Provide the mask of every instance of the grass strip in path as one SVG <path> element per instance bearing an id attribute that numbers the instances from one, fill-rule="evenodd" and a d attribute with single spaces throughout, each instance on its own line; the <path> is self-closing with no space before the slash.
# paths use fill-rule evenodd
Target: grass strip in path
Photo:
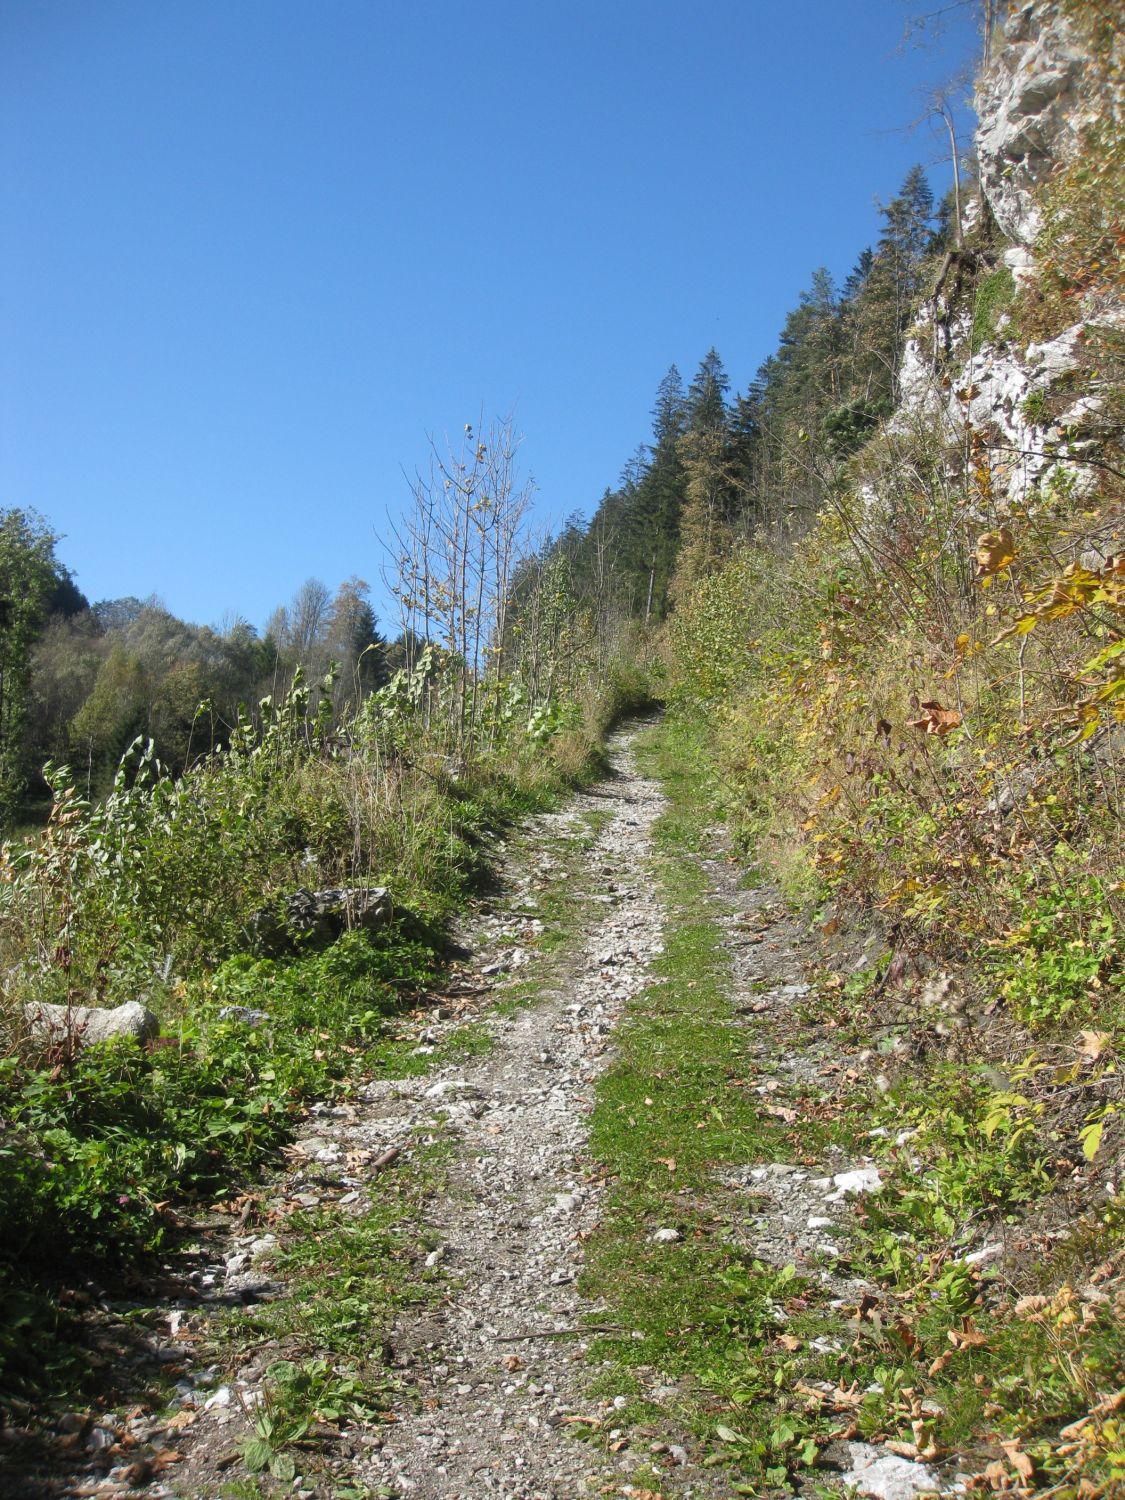
<path id="1" fill-rule="evenodd" d="M 617 1033 L 617 1059 L 601 1080 L 591 1128 L 591 1150 L 610 1178 L 602 1223 L 589 1244 L 583 1290 L 633 1334 L 626 1340 L 599 1340 L 591 1354 L 607 1364 L 597 1383 L 636 1393 L 623 1418 L 640 1422 L 687 1421 L 701 1435 L 721 1438 L 738 1406 L 746 1412 L 760 1391 L 753 1350 L 772 1334 L 785 1303 L 800 1298 L 802 1287 L 793 1268 L 764 1266 L 734 1241 L 717 1175 L 724 1167 L 778 1159 L 787 1152 L 781 1130 L 747 1088 L 744 1035 L 733 1023 L 730 968 L 705 870 L 701 868 L 708 800 L 701 762 L 677 749 L 675 726 L 661 725 L 638 747 L 647 773 L 661 777 L 670 805 L 656 828 L 657 874 L 668 910 L 664 954 L 655 966 L 652 985 L 636 1000 Z M 657 1377 L 679 1386 L 675 1412 L 645 1398 Z M 767 1433 L 746 1437 L 767 1453 L 772 1436 Z M 784 1431 L 772 1435 L 781 1451 L 793 1441 Z"/>

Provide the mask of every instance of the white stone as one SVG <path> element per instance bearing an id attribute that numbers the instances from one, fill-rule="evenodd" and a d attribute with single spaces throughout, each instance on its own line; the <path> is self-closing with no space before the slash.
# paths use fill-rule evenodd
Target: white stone
<path id="1" fill-rule="evenodd" d="M 993 1242 L 985 1245 L 980 1249 L 963 1257 L 965 1264 L 978 1264 L 1003 1254 L 1004 1245 L 999 1242 Z"/>
<path id="2" fill-rule="evenodd" d="M 941 1484 L 936 1474 L 925 1465 L 892 1454 L 884 1453 L 868 1444 L 852 1442 L 848 1444 L 852 1467 L 843 1477 L 845 1489 L 852 1490 L 857 1496 L 870 1497 L 874 1500 L 912 1500 L 920 1494 L 941 1493 Z"/>
<path id="3" fill-rule="evenodd" d="M 459 1093 L 464 1096 L 474 1097 L 479 1095 L 479 1090 L 462 1078 L 461 1079 L 443 1080 L 431 1086 L 425 1090 L 423 1097 L 429 1099 L 439 1099 L 454 1093 Z"/>
<path id="4" fill-rule="evenodd" d="M 51 1042 L 69 1042 L 80 1049 L 118 1038 L 132 1039 L 142 1044 L 157 1037 L 161 1029 L 158 1018 L 137 1001 L 110 1008 L 59 1005 L 33 1002 L 24 1006 L 24 1014 L 33 1034 Z"/>
<path id="5" fill-rule="evenodd" d="M 1001 258 L 1002 262 L 1012 273 L 1017 284 L 1023 284 L 1032 278 L 1034 274 L 1034 260 L 1029 250 L 1023 246 L 1017 245 L 1010 247 L 1003 252 Z"/>
<path id="6" fill-rule="evenodd" d="M 1009 239 L 1028 246 L 1041 228 L 1041 217 L 1034 200 L 1036 191 L 1047 179 L 1056 161 L 1069 159 L 1079 147 L 1082 128 L 1089 118 L 1094 104 L 1083 97 L 1082 86 L 1086 62 L 1082 45 L 1059 7 L 1025 4 L 1013 12 L 1005 29 L 1005 44 L 977 88 L 977 111 L 980 122 L 976 138 L 982 186 L 999 225 Z"/>
<path id="7" fill-rule="evenodd" d="M 862 1167 L 851 1171 L 834 1174 L 833 1179 L 836 1191 L 828 1195 L 828 1201 L 833 1202 L 841 1201 L 850 1195 L 859 1196 L 868 1193 L 876 1193 L 882 1190 L 883 1183 L 878 1169 L 874 1167 Z"/>

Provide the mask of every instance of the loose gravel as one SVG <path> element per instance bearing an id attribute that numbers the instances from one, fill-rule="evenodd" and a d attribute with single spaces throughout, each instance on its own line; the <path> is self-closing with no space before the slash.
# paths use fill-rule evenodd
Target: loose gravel
<path id="1" fill-rule="evenodd" d="M 453 1190 L 434 1215 L 442 1265 L 452 1277 L 449 1300 L 432 1323 L 432 1362 L 415 1376 L 422 1410 L 402 1413 L 369 1463 L 369 1480 L 390 1485 L 396 1494 L 447 1500 L 491 1495 L 508 1500 L 550 1500 L 597 1491 L 615 1466 L 570 1435 L 571 1418 L 582 1413 L 583 1325 L 595 1311 L 576 1291 L 584 1238 L 599 1216 L 599 1190 L 590 1183 L 585 1131 L 597 1078 L 609 1059 L 613 1027 L 627 1002 L 645 986 L 649 964 L 661 952 L 662 910 L 644 866 L 652 825 L 663 805 L 658 787 L 636 773 L 628 735 L 610 744 L 614 778 L 572 802 L 565 813 L 540 819 L 538 833 L 555 838 L 573 835 L 590 811 L 610 814 L 589 855 L 585 877 L 595 913 L 563 987 L 511 1018 L 493 1018 L 494 1051 L 465 1068 L 443 1070 L 413 1086 L 403 1118 L 379 1121 L 379 1143 L 389 1146 L 432 1119 L 459 1138 Z M 513 877 L 512 904 L 527 910 L 544 871 L 534 862 Z M 405 1088 L 378 1082 L 367 1091 L 374 1104 Z M 627 1475 L 632 1458 L 617 1465 Z"/>

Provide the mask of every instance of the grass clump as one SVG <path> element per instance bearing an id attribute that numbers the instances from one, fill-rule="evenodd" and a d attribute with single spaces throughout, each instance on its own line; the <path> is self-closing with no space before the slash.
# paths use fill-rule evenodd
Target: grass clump
<path id="1" fill-rule="evenodd" d="M 1001 266 L 984 279 L 977 288 L 974 303 L 971 336 L 971 351 L 975 354 L 996 341 L 1000 319 L 1011 306 L 1016 290 L 1013 274 L 1007 266 Z"/>

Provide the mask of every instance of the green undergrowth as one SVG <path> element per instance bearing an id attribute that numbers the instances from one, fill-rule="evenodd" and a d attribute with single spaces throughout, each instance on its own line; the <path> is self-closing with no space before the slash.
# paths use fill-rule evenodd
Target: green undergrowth
<path id="1" fill-rule="evenodd" d="M 1053 1120 L 1023 1091 L 1027 1077 L 1006 1078 L 981 1061 L 916 1061 L 882 1097 L 858 1082 L 843 1100 L 844 1111 L 870 1128 L 865 1148 L 878 1164 L 884 1185 L 858 1206 L 849 1262 L 870 1290 L 840 1311 L 830 1329 L 838 1352 L 813 1357 L 809 1348 L 789 1366 L 810 1394 L 808 1417 L 820 1424 L 830 1414 L 837 1434 L 853 1422 L 858 1436 L 904 1445 L 898 1450 L 970 1472 L 990 1471 L 1002 1489 L 1034 1475 L 1036 1484 L 1056 1484 L 1059 1497 L 1110 1495 L 1125 1476 L 1125 1453 L 1114 1414 L 1125 1376 L 1120 1269 L 1125 1238 L 1116 1185 L 1085 1199 L 1087 1206 L 1068 1223 L 1067 1177 L 1081 1178 L 1082 1157 Z"/>
<path id="2" fill-rule="evenodd" d="M 480 1024 L 458 1027 L 436 1053 L 421 1054 L 408 1015 L 442 979 L 447 918 L 490 879 L 491 848 L 522 816 L 554 805 L 575 776 L 591 773 L 598 757 L 568 749 L 565 769 L 540 745 L 452 772 L 418 741 L 411 760 L 387 744 L 383 729 L 357 723 L 347 757 L 332 737 L 310 734 L 299 696 L 280 705 L 261 736 L 244 738 L 175 782 L 138 746 L 105 802 L 88 806 L 60 772 L 51 820 L 33 844 L 5 847 L 0 874 L 0 949 L 8 966 L 0 1022 L 0 1399 L 66 1398 L 100 1382 L 71 1289 L 88 1282 L 123 1290 L 176 1245 L 184 1215 L 249 1183 L 272 1161 L 312 1098 L 346 1097 L 361 1079 L 412 1074 L 486 1050 L 491 1040 Z M 275 891 L 336 883 L 390 885 L 396 918 L 375 933 L 348 932 L 324 949 L 300 945 L 273 957 L 252 949 L 252 915 Z M 20 1021 L 25 999 L 113 1005 L 140 994 L 162 1023 L 159 1041 L 143 1049 L 128 1041 L 91 1048 L 36 1044 Z"/>
<path id="3" fill-rule="evenodd" d="M 609 1178 L 607 1209 L 588 1250 L 585 1292 L 600 1299 L 624 1334 L 596 1341 L 597 1390 L 634 1393 L 623 1418 L 655 1431 L 670 1418 L 695 1430 L 705 1461 L 735 1469 L 734 1493 L 762 1494 L 803 1483 L 815 1492 L 838 1493 L 832 1441 L 851 1438 L 896 1444 L 902 1453 L 978 1473 L 989 1467 L 1001 1488 L 1030 1474 L 1063 1497 L 1110 1495 L 1125 1470 L 1116 1394 L 1125 1384 L 1122 1326 L 1125 1220 L 1115 1182 L 1070 1206 L 1070 1183 L 1087 1184 L 1089 1151 L 1042 1096 L 1048 1082 L 1079 1122 L 1115 1072 L 1108 1037 L 1086 1032 L 1088 1056 L 1062 1063 L 1033 1060 L 1001 1072 L 963 1041 L 956 1061 L 939 1048 L 896 1070 L 894 1042 L 919 1028 L 916 1003 L 900 1014 L 887 1001 L 885 960 L 842 976 L 826 966 L 800 1007 L 762 1022 L 774 1052 L 820 1055 L 839 1082 L 817 1099 L 795 1099 L 799 1121 L 785 1133 L 752 1086 L 771 1081 L 770 1062 L 740 1052 L 739 1032 L 722 1025 L 730 1014 L 726 968 L 706 872 L 699 866 L 706 824 L 730 793 L 716 777 L 704 731 L 673 715 L 648 742 L 649 770 L 662 776 L 671 803 L 657 830 L 659 880 L 670 910 L 665 953 L 620 1031 L 619 1060 L 603 1080 L 593 1123 L 593 1147 Z M 826 1161 L 834 1144 L 878 1163 L 883 1188 L 860 1199 L 831 1235 L 841 1246 L 834 1274 L 861 1278 L 868 1291 L 841 1300 L 815 1264 L 763 1265 L 732 1242 L 732 1200 L 720 1184 L 724 1168 L 785 1160 Z M 669 1378 L 679 1386 L 676 1408 L 666 1413 L 644 1391 Z M 877 1057 L 891 1078 L 878 1086 L 858 1056 Z M 830 1055 L 815 1052 L 827 1032 L 836 1038 Z M 678 1231 L 671 1244 L 652 1239 L 661 1227 Z"/>
<path id="4" fill-rule="evenodd" d="M 0 1297 L 8 1313 L 0 1338 L 0 1370 L 9 1393 L 67 1388 L 83 1368 L 82 1345 L 66 1314 L 65 1287 L 95 1274 L 102 1282 L 120 1283 L 177 1240 L 180 1217 L 252 1178 L 292 1134 L 309 1098 L 347 1095 L 360 1077 L 415 1071 L 420 1061 L 392 1032 L 396 1017 L 438 970 L 438 951 L 391 929 L 372 937 L 351 932 L 325 951 L 285 961 L 235 958 L 188 988 L 175 1034 L 150 1051 L 126 1041 L 90 1049 L 50 1068 L 35 1068 L 14 1057 L 3 1062 L 4 1118 L 0 1141 Z M 270 1019 L 257 1025 L 219 1018 L 222 1008 L 233 1003 L 263 1010 Z M 449 1055 L 459 1055 L 467 1039 L 454 1036 Z"/>
<path id="5" fill-rule="evenodd" d="M 239 1312 L 210 1330 L 206 1357 L 238 1367 L 264 1346 L 278 1354 L 266 1366 L 262 1383 L 263 1401 L 251 1415 L 250 1432 L 242 1443 L 241 1460 L 250 1476 L 262 1474 L 262 1484 L 319 1474 L 342 1426 L 371 1428 L 385 1419 L 402 1397 L 394 1371 L 397 1328 L 402 1319 L 433 1305 L 445 1295 L 445 1275 L 425 1262 L 438 1240 L 426 1226 L 428 1204 L 448 1187 L 445 1169 L 451 1146 L 439 1131 L 417 1136 L 394 1167 L 371 1182 L 369 1203 L 361 1213 L 345 1217 L 335 1208 L 293 1215 L 285 1224 L 281 1243 L 266 1267 L 283 1279 L 284 1296 Z"/>

